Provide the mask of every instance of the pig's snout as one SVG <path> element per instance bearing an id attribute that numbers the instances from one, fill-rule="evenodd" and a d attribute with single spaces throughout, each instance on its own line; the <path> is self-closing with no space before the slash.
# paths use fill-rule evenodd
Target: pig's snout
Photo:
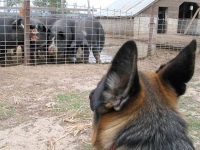
<path id="1" fill-rule="evenodd" d="M 48 51 L 49 55 L 55 55 L 57 51 L 57 47 L 53 45 L 51 45 L 50 47 L 49 45 Z"/>
<path id="2" fill-rule="evenodd" d="M 35 41 L 39 39 L 38 35 L 39 31 L 38 33 L 37 29 L 31 29 L 30 32 L 30 39 L 31 41 Z"/>

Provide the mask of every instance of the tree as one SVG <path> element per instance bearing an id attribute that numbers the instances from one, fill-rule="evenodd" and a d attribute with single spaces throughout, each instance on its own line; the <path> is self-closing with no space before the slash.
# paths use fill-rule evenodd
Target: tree
<path id="1" fill-rule="evenodd" d="M 43 6 L 48 7 L 54 7 L 61 8 L 61 6 L 66 6 L 66 0 L 64 0 L 62 1 L 62 0 L 57 1 L 59 0 L 37 0 L 33 1 L 33 4 L 36 6 L 41 7 L 45 7 Z M 63 4 L 61 4 L 61 1 L 63 2 Z"/>
<path id="2" fill-rule="evenodd" d="M 8 11 L 6 12 L 11 12 L 12 10 L 11 6 L 12 7 L 15 7 L 13 6 L 18 7 L 22 5 L 22 0 L 6 0 L 8 1 L 4 1 L 4 6 L 9 7 L 11 8 L 6 10 Z"/>
<path id="3" fill-rule="evenodd" d="M 66 0 L 35 0 L 33 3 L 34 6 L 39 7 L 47 7 L 58 8 L 58 9 L 62 8 L 66 8 Z M 48 12 L 55 14 L 62 13 L 62 11 L 61 10 L 55 11 L 57 10 L 51 10 Z"/>
<path id="4" fill-rule="evenodd" d="M 18 6 L 20 6 L 22 4 L 22 0 L 7 0 L 6 2 L 5 0 L 5 5 L 9 7 Z"/>

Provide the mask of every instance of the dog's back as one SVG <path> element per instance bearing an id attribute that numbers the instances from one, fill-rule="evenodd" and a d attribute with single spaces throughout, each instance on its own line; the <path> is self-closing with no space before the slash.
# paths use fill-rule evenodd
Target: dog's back
<path id="1" fill-rule="evenodd" d="M 108 72 L 102 79 L 97 86 L 97 88 L 90 93 L 90 102 L 91 108 L 94 112 L 93 129 L 92 143 L 95 149 L 102 150 L 113 150 L 117 149 L 130 150 L 194 150 L 194 147 L 187 135 L 187 126 L 185 121 L 177 111 L 177 105 L 179 96 L 184 94 L 186 89 L 186 83 L 192 78 L 194 71 L 196 44 L 196 41 L 194 40 L 180 52 L 178 56 L 166 64 L 161 66 L 156 72 L 146 71 L 138 71 L 137 66 L 137 48 L 134 41 L 128 41 L 122 46 L 116 55 Z"/>

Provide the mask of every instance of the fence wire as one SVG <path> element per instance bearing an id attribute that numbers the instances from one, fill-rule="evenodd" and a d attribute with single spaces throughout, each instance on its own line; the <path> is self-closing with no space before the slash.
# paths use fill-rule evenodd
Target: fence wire
<path id="1" fill-rule="evenodd" d="M 136 16 L 124 12 L 99 8 L 88 8 L 87 5 L 81 6 L 77 4 L 71 5 L 67 3 L 62 4 L 57 2 L 55 3 L 50 3 L 43 1 L 30 1 L 30 14 L 26 14 L 29 9 L 26 9 L 24 3 L 18 3 L 12 6 L 6 1 L 0 0 L 0 60 L 1 66 L 17 65 L 22 64 L 28 65 L 49 64 L 87 63 L 110 63 L 120 46 L 126 41 L 132 39 L 136 41 L 138 49 L 139 58 L 144 58 L 155 53 L 157 49 L 161 49 L 180 50 L 193 39 L 197 39 L 200 44 L 200 19 L 196 19 L 191 23 L 191 19 L 173 19 L 169 18 L 165 19 L 159 19 L 157 15 L 148 15 L 140 14 Z M 31 18 L 29 22 L 25 18 L 25 17 Z"/>

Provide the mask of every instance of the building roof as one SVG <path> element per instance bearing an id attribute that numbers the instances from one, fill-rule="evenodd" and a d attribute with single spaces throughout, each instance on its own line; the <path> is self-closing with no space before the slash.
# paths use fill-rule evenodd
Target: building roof
<path id="1" fill-rule="evenodd" d="M 95 14 L 95 16 L 106 16 L 110 17 L 121 16 L 135 16 L 142 11 L 147 8 L 152 4 L 158 1 L 159 0 L 116 0 L 116 1 L 107 6 L 106 9 L 102 9 Z"/>

